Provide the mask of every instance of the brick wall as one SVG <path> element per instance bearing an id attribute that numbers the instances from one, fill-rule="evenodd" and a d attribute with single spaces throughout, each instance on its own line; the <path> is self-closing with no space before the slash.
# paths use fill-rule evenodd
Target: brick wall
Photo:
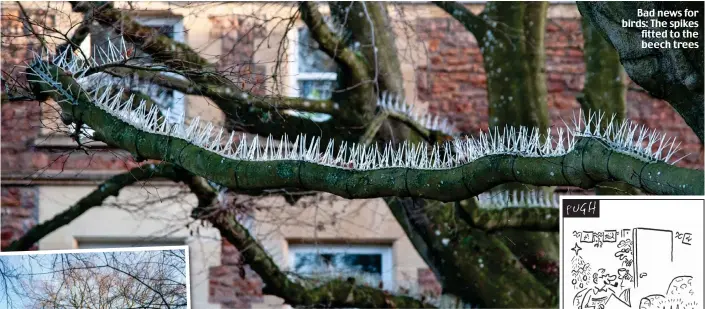
<path id="1" fill-rule="evenodd" d="M 1 206 L 0 229 L 0 248 L 4 248 L 14 240 L 24 234 L 37 223 L 38 217 L 38 189 L 36 186 L 3 186 L 1 189 Z M 30 250 L 37 250 L 36 244 Z"/>
<path id="2" fill-rule="evenodd" d="M 39 127 L 39 104 L 35 102 L 18 102 L 14 103 L 7 103 L 2 105 L 2 120 L 0 124 L 2 132 L 2 140 L 0 148 L 1 166 L 3 173 L 14 171 L 36 171 L 46 166 L 46 162 L 35 152 L 31 142 L 38 135 Z M 0 248 L 3 248 L 22 235 L 30 228 L 37 224 L 38 216 L 38 188 L 34 186 L 9 186 L 4 184 L 1 186 L 2 194 L 1 206 L 2 214 L 0 222 Z"/>
<path id="3" fill-rule="evenodd" d="M 35 102 L 15 102 L 2 104 L 1 124 L 2 136 L 0 147 L 0 166 L 3 172 L 22 170 L 35 170 L 44 163 L 34 158 L 31 142 L 38 134 L 40 111 L 39 104 Z M 37 188 L 33 186 L 12 186 L 2 185 L 0 205 L 1 212 L 0 229 L 0 248 L 4 247 L 19 237 L 36 224 L 38 219 L 37 198 Z M 1 55 L 3 71 L 2 88 L 4 94 L 9 87 L 13 87 L 24 81 L 24 75 L 20 74 L 22 69 L 16 66 L 29 56 L 29 51 L 37 42 L 23 35 L 29 32 L 18 19 L 8 16 L 17 16 L 18 10 L 8 10 L 4 8 L 1 21 L 2 27 L 2 42 Z M 45 12 L 37 11 L 27 12 L 34 17 L 40 16 Z M 48 22 L 53 22 L 53 18 L 48 18 Z"/>
<path id="4" fill-rule="evenodd" d="M 249 308 L 251 303 L 259 303 L 263 301 L 262 286 L 262 282 L 259 276 L 248 266 L 241 263 L 239 250 L 226 240 L 223 239 L 221 249 L 221 265 L 209 268 L 209 302 L 216 303 L 220 303 L 223 309 Z"/>

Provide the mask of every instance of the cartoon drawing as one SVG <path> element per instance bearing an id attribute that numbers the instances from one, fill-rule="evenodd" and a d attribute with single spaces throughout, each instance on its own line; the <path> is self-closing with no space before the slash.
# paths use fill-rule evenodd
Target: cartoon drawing
<path id="1" fill-rule="evenodd" d="M 619 258 L 622 262 L 623 266 L 631 267 L 633 262 L 633 245 L 631 239 L 626 239 L 619 242 L 620 243 L 616 246 L 621 249 L 614 255 Z"/>
<path id="2" fill-rule="evenodd" d="M 676 239 L 682 240 L 681 241 L 682 244 L 690 245 L 690 243 L 692 239 L 692 235 L 689 233 L 682 233 L 676 232 Z"/>
<path id="3" fill-rule="evenodd" d="M 580 250 L 582 250 L 582 249 L 576 242 L 575 245 L 571 250 L 575 252 L 576 255 L 578 255 Z"/>
<path id="4" fill-rule="evenodd" d="M 667 308 L 690 309 L 701 308 L 694 298 L 695 292 L 692 286 L 693 277 L 689 276 L 680 276 L 673 279 L 669 285 L 665 294 L 666 295 L 658 294 L 650 295 L 641 299 L 639 306 L 639 309 L 656 309 Z"/>
<path id="5" fill-rule="evenodd" d="M 562 309 L 620 309 L 624 308 L 653 309 L 688 309 L 703 308 L 701 291 L 693 285 L 701 287 L 699 277 L 703 274 L 691 270 L 693 263 L 702 263 L 702 242 L 695 241 L 702 234 L 693 230 L 688 230 L 675 221 L 671 222 L 664 220 L 651 226 L 618 226 L 619 222 L 600 225 L 597 218 L 568 218 L 573 225 L 565 224 L 562 233 L 562 243 L 564 270 L 562 274 Z M 600 214 L 609 214 L 609 210 L 602 208 Z M 625 216 L 615 216 L 619 219 Z"/>
<path id="6" fill-rule="evenodd" d="M 617 231 L 615 230 L 608 230 L 604 232 L 604 236 L 603 241 L 606 242 L 616 242 L 617 235 Z"/>
<path id="7" fill-rule="evenodd" d="M 619 286 L 620 286 L 617 275 L 607 273 L 605 269 L 600 269 L 594 273 L 592 281 L 595 285 L 594 287 L 585 289 L 577 293 L 574 299 L 573 303 L 578 304 L 579 308 L 588 308 L 605 309 L 608 303 L 620 302 L 628 307 L 630 306 L 629 289 L 625 289 L 620 291 Z"/>

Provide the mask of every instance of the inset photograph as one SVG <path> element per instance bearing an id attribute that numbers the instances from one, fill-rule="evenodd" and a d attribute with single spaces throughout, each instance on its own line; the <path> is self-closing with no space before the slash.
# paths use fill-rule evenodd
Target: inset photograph
<path id="1" fill-rule="evenodd" d="M 160 247 L 119 249 L 102 249 L 0 253 L 0 308 L 133 308 L 156 309 L 160 308 L 181 309 L 190 308 L 189 300 L 188 246 Z"/>

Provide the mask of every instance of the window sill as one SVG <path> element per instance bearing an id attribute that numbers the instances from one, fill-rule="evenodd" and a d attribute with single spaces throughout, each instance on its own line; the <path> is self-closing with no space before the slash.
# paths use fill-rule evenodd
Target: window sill
<path id="1" fill-rule="evenodd" d="M 79 145 L 70 137 L 65 135 L 64 135 L 52 134 L 54 135 L 41 135 L 32 141 L 32 145 L 38 148 L 73 148 Z M 85 145 L 92 149 L 110 148 L 107 144 L 97 141 L 88 140 L 84 141 Z"/>

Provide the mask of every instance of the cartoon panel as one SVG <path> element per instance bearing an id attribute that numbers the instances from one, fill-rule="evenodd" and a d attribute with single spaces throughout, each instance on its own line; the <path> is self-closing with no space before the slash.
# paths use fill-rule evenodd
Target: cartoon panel
<path id="1" fill-rule="evenodd" d="M 576 216 L 572 217 L 561 210 L 561 309 L 612 309 L 627 308 L 650 309 L 688 309 L 703 308 L 702 292 L 703 264 L 702 234 L 703 200 L 680 201 L 677 205 L 664 200 L 638 200 L 617 199 L 598 201 L 599 217 Z M 564 199 L 561 206 L 569 206 L 571 199 Z M 670 208 L 667 212 L 662 207 Z"/>

